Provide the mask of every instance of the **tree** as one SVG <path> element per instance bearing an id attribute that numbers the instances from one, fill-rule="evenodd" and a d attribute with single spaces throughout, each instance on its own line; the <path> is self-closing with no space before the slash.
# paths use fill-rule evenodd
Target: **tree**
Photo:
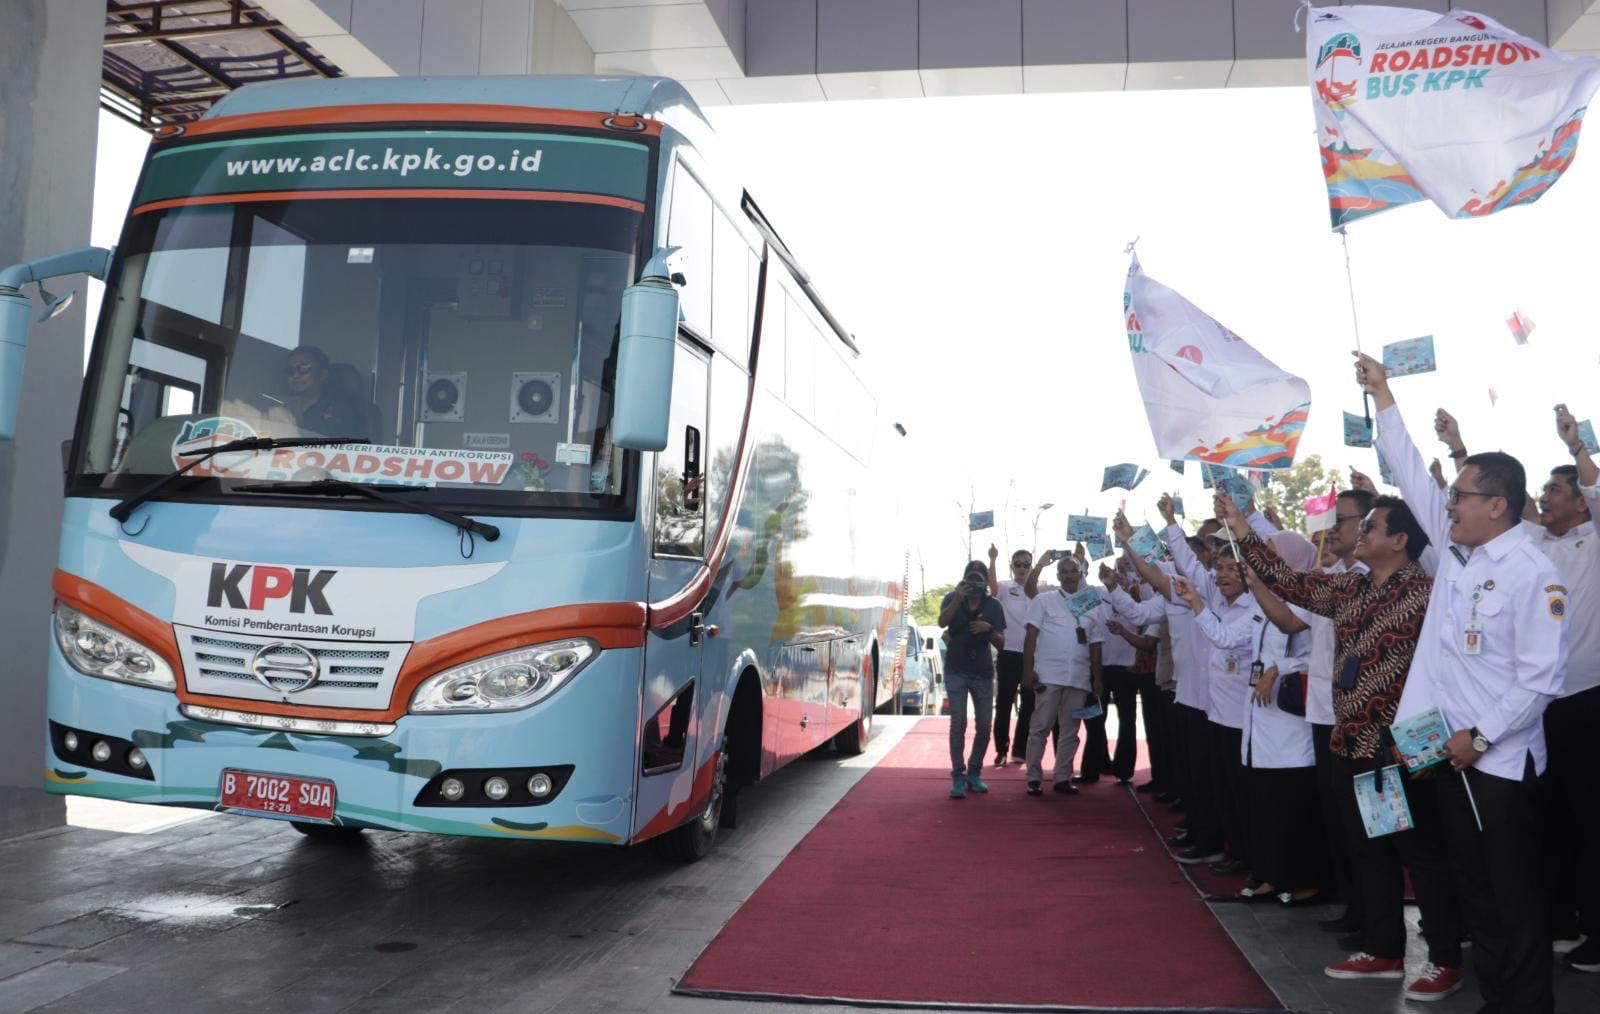
<path id="1" fill-rule="evenodd" d="M 1271 472 L 1271 482 L 1256 495 L 1258 509 L 1275 508 L 1286 530 L 1303 532 L 1305 519 L 1304 500 L 1308 497 L 1325 494 L 1333 487 L 1348 488 L 1339 469 L 1325 470 L 1319 455 L 1307 455 L 1289 469 Z"/>
<path id="2" fill-rule="evenodd" d="M 955 584 L 945 584 L 925 591 L 913 601 L 910 610 L 913 620 L 920 625 L 936 626 L 942 602 L 945 596 L 954 590 Z"/>

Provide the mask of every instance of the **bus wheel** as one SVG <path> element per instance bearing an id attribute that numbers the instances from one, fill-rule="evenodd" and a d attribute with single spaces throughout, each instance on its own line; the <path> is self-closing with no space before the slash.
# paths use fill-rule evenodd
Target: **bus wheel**
<path id="1" fill-rule="evenodd" d="M 654 839 L 658 852 L 665 857 L 679 862 L 690 863 L 704 858 L 712 849 L 720 822 L 726 791 L 726 752 L 718 752 L 710 798 L 701 814 L 687 823 Z"/>
<path id="2" fill-rule="evenodd" d="M 859 719 L 839 733 L 834 740 L 838 752 L 847 756 L 855 756 L 861 754 L 870 740 L 873 720 L 873 704 L 875 700 L 875 675 L 870 675 L 863 681 L 861 711 Z"/>
<path id="3" fill-rule="evenodd" d="M 333 843 L 353 843 L 359 840 L 363 829 L 356 827 L 296 821 L 290 821 L 291 826 L 299 833 L 314 841 Z"/>

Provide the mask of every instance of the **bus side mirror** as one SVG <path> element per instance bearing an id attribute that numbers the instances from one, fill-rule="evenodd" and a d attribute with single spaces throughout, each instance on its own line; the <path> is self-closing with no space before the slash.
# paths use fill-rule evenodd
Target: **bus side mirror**
<path id="1" fill-rule="evenodd" d="M 20 291 L 23 285 L 65 275 L 83 273 L 101 280 L 106 278 L 113 256 L 110 249 L 88 247 L 16 265 L 0 271 L 0 439 L 14 439 L 21 394 L 32 304 L 32 300 Z M 41 322 L 58 314 L 71 302 L 72 292 L 59 297 L 45 293 L 41 284 L 40 289 L 47 303 Z"/>
<path id="2" fill-rule="evenodd" d="M 640 451 L 660 451 L 668 444 L 674 362 L 679 314 L 679 297 L 672 283 L 667 262 L 673 249 L 660 250 L 645 268 L 642 279 L 623 292 L 613 420 L 613 443 L 622 448 Z"/>

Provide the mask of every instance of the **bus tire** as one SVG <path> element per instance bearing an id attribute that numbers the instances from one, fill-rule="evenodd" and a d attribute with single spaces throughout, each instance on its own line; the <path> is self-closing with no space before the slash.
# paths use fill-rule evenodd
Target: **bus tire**
<path id="1" fill-rule="evenodd" d="M 725 752 L 719 752 L 717 757 L 711 795 L 704 810 L 691 821 L 653 839 L 656 849 L 664 858 L 683 863 L 697 862 L 710 853 L 714 844 L 722 813 L 727 781 Z"/>
<path id="2" fill-rule="evenodd" d="M 314 842 L 350 844 L 359 840 L 364 829 L 357 827 L 297 821 L 290 821 L 291 826 L 298 832 Z"/>
<path id="3" fill-rule="evenodd" d="M 863 682 L 860 716 L 856 721 L 836 735 L 834 742 L 839 753 L 846 756 L 856 756 L 864 752 L 871 736 L 875 701 L 875 673 L 871 673 Z"/>

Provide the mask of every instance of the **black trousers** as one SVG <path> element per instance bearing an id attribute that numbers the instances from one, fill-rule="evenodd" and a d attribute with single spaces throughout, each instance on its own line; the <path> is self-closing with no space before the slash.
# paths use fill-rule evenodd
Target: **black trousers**
<path id="1" fill-rule="evenodd" d="M 1135 679 L 1142 681 L 1148 680 L 1150 685 L 1147 696 L 1141 682 L 1140 693 L 1144 700 L 1144 720 L 1150 760 L 1151 781 L 1158 791 L 1174 791 L 1175 777 L 1173 773 L 1173 739 L 1171 710 L 1173 706 L 1174 692 L 1163 690 L 1156 686 L 1154 676 L 1140 676 Z"/>
<path id="2" fill-rule="evenodd" d="M 1152 727 L 1153 699 L 1157 692 L 1154 675 L 1140 675 L 1125 667 L 1105 667 L 1104 674 L 1107 692 L 1116 711 L 1119 725 L 1118 735 L 1111 761 L 1111 771 L 1120 781 L 1132 780 L 1137 763 L 1138 747 L 1138 714 L 1142 704 L 1147 737 Z"/>
<path id="3" fill-rule="evenodd" d="M 1083 779 L 1093 779 L 1113 772 L 1113 762 L 1108 746 L 1106 726 L 1106 715 L 1112 708 L 1116 694 L 1126 674 L 1125 667 L 1104 666 L 1102 670 L 1104 695 L 1101 701 L 1103 712 L 1101 716 L 1083 721 L 1084 731 L 1083 736 L 1084 744 L 1080 769 Z M 1119 710 L 1119 725 L 1122 720 Z"/>
<path id="4" fill-rule="evenodd" d="M 1386 960 L 1405 957 L 1404 874 L 1408 869 L 1421 913 L 1422 932 L 1427 943 L 1429 962 L 1445 967 L 1460 968 L 1464 925 L 1460 898 L 1444 840 L 1452 832 L 1442 817 L 1439 786 L 1458 777 L 1445 769 L 1430 777 L 1417 780 L 1402 772 L 1403 784 L 1414 825 L 1411 830 L 1373 838 L 1367 837 L 1353 787 L 1356 774 L 1380 770 L 1393 762 L 1388 758 L 1351 759 L 1336 754 L 1331 757 L 1332 776 L 1341 793 L 1342 821 L 1351 831 L 1356 847 L 1352 860 L 1362 899 L 1364 945 L 1367 952 Z"/>
<path id="5" fill-rule="evenodd" d="M 1241 754 L 1242 730 L 1207 720 L 1210 747 L 1211 779 L 1216 802 L 1216 812 L 1229 855 L 1250 864 L 1249 835 L 1248 790 Z"/>
<path id="6" fill-rule="evenodd" d="M 1354 867 L 1356 845 L 1351 829 L 1341 813 L 1340 787 L 1334 778 L 1330 740 L 1332 726 L 1312 723 L 1318 793 L 1323 827 L 1325 831 L 1324 846 L 1333 881 L 1329 886 L 1334 888 L 1345 903 L 1347 920 L 1358 925 L 1363 924 L 1364 901 Z"/>
<path id="7" fill-rule="evenodd" d="M 1165 718 L 1165 723 L 1170 744 L 1166 752 L 1168 757 L 1164 786 L 1169 791 L 1181 797 L 1185 796 L 1189 780 L 1188 773 L 1188 753 L 1187 749 L 1188 731 L 1184 714 L 1185 707 L 1177 703 L 1175 691 L 1163 691 Z"/>
<path id="8" fill-rule="evenodd" d="M 1538 812 L 1538 784 L 1530 754 L 1521 782 L 1467 769 L 1465 779 L 1454 771 L 1441 771 L 1438 789 L 1441 815 L 1472 940 L 1473 963 L 1486 1010 L 1502 1014 L 1550 1014 L 1553 1010 L 1553 959 L 1541 863 Z"/>
<path id="9" fill-rule="evenodd" d="M 1177 705 L 1185 727 L 1186 753 L 1184 799 L 1187 823 L 1194 844 L 1206 853 L 1222 852 L 1225 836 L 1217 806 L 1217 795 L 1213 782 L 1211 767 L 1211 725 L 1203 710 L 1185 705 Z"/>
<path id="10" fill-rule="evenodd" d="M 1326 880 L 1325 860 L 1321 844 L 1322 828 L 1314 767 L 1266 768 L 1252 766 L 1245 771 L 1249 790 L 1250 848 L 1253 874 L 1259 881 L 1287 891 L 1320 888 Z"/>
<path id="11" fill-rule="evenodd" d="M 1023 760 L 1035 702 L 1035 693 L 1021 686 L 1024 667 L 1024 656 L 1022 652 L 1000 651 L 997 664 L 997 686 L 993 730 L 994 747 L 997 757 L 1009 754 L 1013 759 Z M 1018 707 L 1015 742 L 1012 736 L 1012 714 L 1014 702 Z"/>
<path id="12" fill-rule="evenodd" d="M 1593 738 L 1600 725 L 1600 686 L 1552 702 L 1543 714 L 1548 753 L 1548 766 L 1541 784 L 1541 812 L 1546 849 L 1547 895 L 1551 902 L 1551 926 L 1555 937 L 1570 938 L 1582 933 L 1600 938 L 1600 862 L 1596 862 L 1596 843 L 1600 841 L 1600 756 L 1593 748 Z"/>

